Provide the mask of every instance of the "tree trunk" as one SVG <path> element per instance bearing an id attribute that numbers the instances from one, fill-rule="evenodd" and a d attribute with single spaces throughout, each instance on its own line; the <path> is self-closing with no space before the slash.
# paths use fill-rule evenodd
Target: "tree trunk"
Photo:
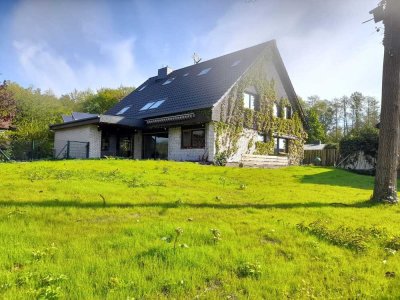
<path id="1" fill-rule="evenodd" d="M 378 156 L 376 170 L 374 193 L 372 199 L 379 202 L 397 203 L 398 199 L 397 194 L 397 173 L 398 159 L 400 115 L 400 93 L 399 95 L 400 84 L 400 1 L 396 0 L 388 0 L 387 3 L 384 20 L 385 26 L 385 35 L 384 44 L 385 48 L 383 70 L 382 93 L 381 118 L 380 126 Z"/>

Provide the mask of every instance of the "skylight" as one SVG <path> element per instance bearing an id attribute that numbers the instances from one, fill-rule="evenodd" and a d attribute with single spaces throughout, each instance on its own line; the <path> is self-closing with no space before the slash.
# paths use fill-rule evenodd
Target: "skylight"
<path id="1" fill-rule="evenodd" d="M 159 107 L 165 100 L 160 100 L 156 102 L 148 109 L 154 109 Z"/>
<path id="2" fill-rule="evenodd" d="M 158 108 L 159 106 L 165 102 L 165 99 L 161 99 L 156 101 L 150 102 L 149 102 L 140 109 L 140 111 L 142 111 L 152 109 Z"/>
<path id="3" fill-rule="evenodd" d="M 146 110 L 150 108 L 155 102 L 150 102 L 148 103 L 141 108 L 140 111 Z"/>
<path id="4" fill-rule="evenodd" d="M 189 75 L 189 73 L 185 73 L 183 76 L 185 77 Z"/>
<path id="5" fill-rule="evenodd" d="M 241 61 L 242 60 L 237 60 L 230 66 L 234 67 L 238 65 Z"/>
<path id="6" fill-rule="evenodd" d="M 123 114 L 128 110 L 130 109 L 130 106 L 127 106 L 125 107 L 118 112 L 117 115 L 119 115 Z"/>
<path id="7" fill-rule="evenodd" d="M 147 86 L 148 85 L 145 85 L 138 90 L 140 91 L 144 90 Z"/>
<path id="8" fill-rule="evenodd" d="M 199 76 L 207 74 L 211 69 L 211 67 L 209 68 L 207 68 L 201 71 L 198 75 Z"/>
<path id="9" fill-rule="evenodd" d="M 169 78 L 169 79 L 165 81 L 162 85 L 166 85 L 172 82 L 175 78 Z"/>

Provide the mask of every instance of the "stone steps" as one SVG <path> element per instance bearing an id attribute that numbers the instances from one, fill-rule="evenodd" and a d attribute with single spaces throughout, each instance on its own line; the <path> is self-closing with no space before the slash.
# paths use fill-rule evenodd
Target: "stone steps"
<path id="1" fill-rule="evenodd" d="M 288 157 L 283 156 L 279 156 L 257 155 L 251 155 L 245 154 L 247 155 L 242 155 L 242 159 L 241 162 L 243 165 L 243 167 L 265 168 L 275 168 L 284 167 L 289 165 L 289 162 Z"/>

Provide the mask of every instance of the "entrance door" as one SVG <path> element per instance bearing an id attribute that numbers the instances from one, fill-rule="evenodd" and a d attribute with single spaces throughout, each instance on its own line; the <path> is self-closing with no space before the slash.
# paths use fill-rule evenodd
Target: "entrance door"
<path id="1" fill-rule="evenodd" d="M 143 152 L 144 150 L 143 157 L 145 159 L 158 159 L 167 160 L 168 158 L 168 133 L 152 133 L 150 134 L 144 134 L 143 137 L 143 145 L 144 143 Z"/>

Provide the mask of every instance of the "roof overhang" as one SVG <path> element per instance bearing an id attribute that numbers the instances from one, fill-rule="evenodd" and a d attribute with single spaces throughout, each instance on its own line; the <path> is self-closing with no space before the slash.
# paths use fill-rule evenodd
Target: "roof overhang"
<path id="1" fill-rule="evenodd" d="M 190 112 L 192 113 L 188 113 L 175 115 L 163 117 L 154 118 L 145 120 L 146 125 L 156 125 L 174 122 L 187 120 L 194 119 L 196 116 L 194 112 Z"/>
<path id="2" fill-rule="evenodd" d="M 120 116 L 106 115 L 98 115 L 98 116 L 67 122 L 56 124 L 50 125 L 50 130 L 58 130 L 76 127 L 87 125 L 102 125 L 100 124 L 109 125 L 118 125 L 126 127 L 137 128 L 135 127 L 140 127 L 140 122 L 134 122 L 138 120 L 131 120 Z"/>

